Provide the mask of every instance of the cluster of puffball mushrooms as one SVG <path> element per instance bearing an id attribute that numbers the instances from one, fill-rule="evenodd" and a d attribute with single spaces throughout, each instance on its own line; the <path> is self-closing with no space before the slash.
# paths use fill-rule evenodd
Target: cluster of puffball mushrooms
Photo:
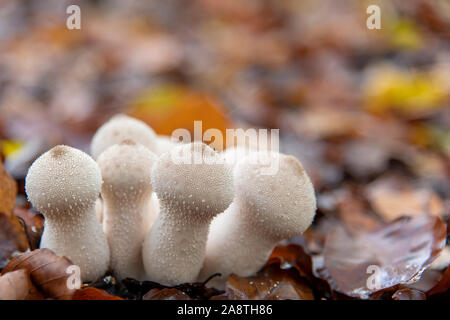
<path id="1" fill-rule="evenodd" d="M 233 273 L 243 277 L 254 275 L 265 263 L 271 252 L 279 241 L 297 236 L 305 231 L 312 222 L 316 208 L 314 190 L 309 178 L 301 164 L 295 157 L 272 151 L 265 153 L 279 162 L 279 170 L 273 175 L 262 175 L 260 165 L 251 160 L 251 156 L 263 151 L 252 150 L 244 155 L 237 147 L 218 152 L 202 142 L 184 143 L 171 141 L 169 137 L 156 135 L 152 129 L 142 121 L 123 115 L 116 115 L 97 130 L 91 143 L 91 156 L 75 148 L 59 145 L 42 154 L 30 167 L 26 177 L 26 193 L 33 206 L 45 216 L 45 225 L 40 247 L 52 249 L 56 254 L 67 257 L 80 268 L 82 282 L 94 281 L 110 271 L 120 280 L 128 277 L 140 280 L 148 280 L 171 286 L 183 283 L 202 281 L 219 272 L 222 276 L 211 279 L 207 285 L 222 289 L 229 275 Z M 170 154 L 187 152 L 200 157 L 205 161 L 176 164 Z M 238 154 L 236 161 L 217 161 Z"/>

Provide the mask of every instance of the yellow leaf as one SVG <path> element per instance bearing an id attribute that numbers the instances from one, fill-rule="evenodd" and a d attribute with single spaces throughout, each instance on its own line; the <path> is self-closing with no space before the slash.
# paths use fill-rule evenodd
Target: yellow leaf
<path id="1" fill-rule="evenodd" d="M 406 19 L 397 19 L 388 23 L 387 31 L 393 46 L 398 49 L 409 50 L 415 50 L 419 49 L 423 46 L 422 42 L 422 38 L 420 33 L 413 21 Z"/>
<path id="2" fill-rule="evenodd" d="M 406 115 L 415 115 L 425 113 L 442 107 L 447 94 L 444 86 L 430 74 L 422 71 L 410 72 L 393 67 L 379 67 L 369 75 L 364 91 L 365 105 L 368 110 L 375 113 L 380 113 L 392 109 Z"/>
<path id="3" fill-rule="evenodd" d="M 4 156 L 7 157 L 12 155 L 20 150 L 24 145 L 21 141 L 15 140 L 2 140 L 0 141 L 1 145 L 1 150 Z"/>

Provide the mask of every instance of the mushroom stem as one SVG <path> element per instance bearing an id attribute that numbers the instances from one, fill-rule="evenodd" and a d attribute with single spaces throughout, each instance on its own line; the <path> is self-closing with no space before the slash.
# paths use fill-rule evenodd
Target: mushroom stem
<path id="1" fill-rule="evenodd" d="M 143 280 L 145 274 L 142 259 L 142 245 L 146 235 L 150 227 L 150 221 L 149 217 L 146 213 L 148 212 L 149 204 L 138 209 L 144 210 L 144 214 L 136 210 L 136 206 L 122 204 L 119 210 L 110 203 L 105 203 L 105 214 L 104 227 L 110 248 L 111 256 L 111 267 L 116 278 L 120 280 L 129 277 L 139 280 Z"/>
<path id="2" fill-rule="evenodd" d="M 149 230 L 159 211 L 155 204 L 156 198 L 152 197 L 153 192 L 150 179 L 151 169 L 156 159 L 155 155 L 145 147 L 130 140 L 126 140 L 118 144 L 114 145 L 105 150 L 99 157 L 98 161 L 104 182 L 102 188 L 102 194 L 105 214 L 104 225 L 111 253 L 111 267 L 115 275 L 119 279 L 130 277 L 141 280 L 144 275 L 144 271 L 142 259 L 142 245 Z"/>
<path id="3" fill-rule="evenodd" d="M 208 236 L 210 221 L 185 221 L 190 219 L 181 217 L 172 217 L 161 210 L 160 217 L 153 226 L 150 234 L 146 241 L 146 252 L 149 252 L 146 259 L 153 259 L 153 263 L 146 263 L 147 278 L 166 285 L 174 285 L 182 283 L 194 282 L 202 266 L 206 244 L 206 240 Z M 173 266 L 179 266 L 175 268 L 170 268 Z"/>
<path id="4" fill-rule="evenodd" d="M 202 266 L 203 262 L 210 223 L 215 216 L 226 209 L 232 201 L 233 195 L 232 173 L 230 167 L 220 162 L 221 156 L 205 144 L 197 142 L 196 143 L 179 145 L 173 148 L 171 152 L 161 155 L 153 168 L 151 178 L 154 189 L 160 202 L 160 213 L 155 223 L 146 238 L 143 248 L 143 259 L 147 279 L 166 285 L 174 285 L 182 283 L 195 281 Z M 182 156 L 187 162 L 178 162 L 174 160 L 175 156 Z"/>
<path id="5" fill-rule="evenodd" d="M 223 277 L 212 279 L 207 285 L 222 289 L 228 276 L 232 273 L 245 277 L 253 275 L 264 265 L 272 250 L 279 241 L 291 238 L 304 232 L 312 222 L 316 207 L 314 190 L 309 178 L 300 163 L 296 158 L 274 152 L 257 152 L 245 157 L 235 165 L 234 173 L 235 197 L 230 207 L 221 214 L 212 222 L 208 240 L 203 268 L 199 276 L 199 282 L 216 273 L 221 273 Z M 266 171 L 268 165 L 272 166 L 274 160 L 278 163 L 276 171 Z"/>
<path id="6" fill-rule="evenodd" d="M 210 234 L 214 239 L 225 238 L 228 242 L 226 246 L 224 243 L 220 249 L 216 247 L 212 248 L 209 242 L 207 252 L 205 256 L 203 267 L 198 278 L 201 282 L 216 273 L 221 273 L 221 276 L 215 277 L 208 282 L 208 286 L 222 289 L 229 275 L 236 270 L 236 265 L 245 272 L 238 275 L 243 277 L 250 276 L 258 272 L 261 266 L 265 264 L 278 241 L 258 234 L 253 222 L 239 214 L 239 209 L 241 205 L 234 201 L 228 209 L 214 219 L 210 229 Z M 248 232 L 249 230 L 254 230 L 256 233 Z M 226 259 L 222 257 L 225 253 Z"/>

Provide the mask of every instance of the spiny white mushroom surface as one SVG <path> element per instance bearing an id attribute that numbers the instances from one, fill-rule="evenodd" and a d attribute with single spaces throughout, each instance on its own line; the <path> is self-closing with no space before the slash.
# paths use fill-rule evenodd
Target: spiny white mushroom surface
<path id="1" fill-rule="evenodd" d="M 53 148 L 42 155 L 32 164 L 27 173 L 25 186 L 27 195 L 33 206 L 45 216 L 45 225 L 40 247 L 51 249 L 58 255 L 67 257 L 81 269 L 81 277 L 83 281 L 92 281 L 104 275 L 108 268 L 110 259 L 107 241 L 95 211 L 95 202 L 100 192 L 102 181 L 100 170 L 96 162 L 87 154 L 77 149 L 62 145 Z"/>
<path id="2" fill-rule="evenodd" d="M 118 144 L 114 145 L 105 150 L 99 157 L 97 161 L 101 170 L 103 179 L 102 194 L 104 207 L 104 227 L 107 237 L 111 254 L 111 268 L 118 279 L 129 277 L 136 279 L 143 279 L 144 273 L 142 258 L 142 245 L 151 226 L 156 219 L 159 211 L 157 200 L 152 197 L 153 192 L 151 184 L 151 169 L 157 157 L 149 150 L 141 144 L 137 144 L 131 140 L 126 140 Z"/>
<path id="3" fill-rule="evenodd" d="M 155 281 L 167 285 L 174 285 L 182 283 L 195 281 L 202 266 L 210 222 L 218 214 L 223 211 L 230 205 L 234 194 L 231 169 L 224 162 L 221 156 L 208 146 L 199 142 L 176 146 L 171 152 L 161 155 L 154 167 L 152 173 L 152 183 L 160 201 L 161 210 L 157 220 L 146 238 L 143 248 L 143 257 L 147 280 Z M 174 161 L 173 154 L 177 158 L 187 154 L 191 163 L 181 163 Z M 201 164 L 196 161 L 200 156 Z"/>
<path id="4" fill-rule="evenodd" d="M 173 141 L 171 137 L 170 136 L 162 135 L 157 135 L 158 146 L 158 150 L 157 154 L 160 155 L 166 152 L 168 152 L 177 145 L 183 143 L 181 142 Z"/>
<path id="5" fill-rule="evenodd" d="M 208 240 L 204 265 L 199 277 L 201 281 L 218 272 L 223 276 L 219 278 L 214 278 L 208 285 L 223 289 L 226 280 L 231 273 L 244 277 L 254 275 L 266 262 L 272 250 L 279 241 L 291 238 L 304 232 L 312 222 L 316 208 L 316 203 L 313 186 L 303 167 L 297 159 L 291 156 L 271 152 L 266 155 L 274 161 L 279 161 L 278 171 L 272 175 L 263 174 L 264 166 L 257 163 L 267 156 L 260 153 L 257 161 L 253 156 L 248 156 L 236 164 L 234 171 L 235 197 L 229 208 L 212 222 Z"/>
<path id="6" fill-rule="evenodd" d="M 153 152 L 158 153 L 159 147 L 157 137 L 153 130 L 148 125 L 142 121 L 128 116 L 124 114 L 118 114 L 105 123 L 98 129 L 93 138 L 91 144 L 91 154 L 94 159 L 97 159 L 100 154 L 109 147 L 115 144 L 117 144 L 125 140 L 130 139 L 143 145 Z"/>

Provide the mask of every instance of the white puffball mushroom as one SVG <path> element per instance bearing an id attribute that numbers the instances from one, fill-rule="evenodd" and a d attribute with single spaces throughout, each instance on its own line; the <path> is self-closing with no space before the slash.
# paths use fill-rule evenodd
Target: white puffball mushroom
<path id="1" fill-rule="evenodd" d="M 128 116 L 124 114 L 118 114 L 105 123 L 98 129 L 93 138 L 91 144 L 91 154 L 94 159 L 97 159 L 100 154 L 109 147 L 115 144 L 117 144 L 125 140 L 130 139 L 143 145 L 153 152 L 158 153 L 158 143 L 156 134 L 145 122 Z"/>
<path id="2" fill-rule="evenodd" d="M 248 156 L 237 163 L 234 169 L 235 197 L 229 208 L 212 222 L 203 267 L 199 277 L 201 281 L 216 273 L 221 273 L 223 277 L 217 277 L 211 280 L 207 285 L 222 289 L 228 276 L 233 273 L 241 277 L 247 277 L 255 274 L 266 262 L 273 249 L 279 241 L 291 238 L 304 232 L 312 222 L 316 208 L 316 203 L 313 185 L 301 164 L 295 157 L 273 152 L 257 153 L 257 158 Z M 273 174 L 264 174 L 264 159 L 269 158 L 273 161 L 278 161 L 278 171 Z"/>
<path id="3" fill-rule="evenodd" d="M 228 148 L 222 152 L 223 155 L 227 164 L 231 165 L 233 167 L 241 160 L 247 156 L 255 152 L 257 152 L 257 149 L 249 148 L 250 147 L 236 146 L 238 147 L 234 147 Z"/>
<path id="4" fill-rule="evenodd" d="M 101 224 L 102 224 L 103 220 L 103 202 L 101 198 L 97 198 L 95 205 L 95 211 L 98 219 Z"/>
<path id="5" fill-rule="evenodd" d="M 262 154 L 269 152 L 278 152 L 278 145 L 274 146 L 268 145 L 258 145 L 259 142 L 253 143 L 255 142 L 244 140 L 246 141 L 242 141 L 238 140 L 238 145 L 229 147 L 222 152 L 227 164 L 231 165 L 233 167 L 241 160 L 247 156 L 260 152 Z"/>
<path id="6" fill-rule="evenodd" d="M 171 137 L 170 136 L 162 135 L 157 135 L 158 146 L 158 150 L 157 154 L 160 155 L 166 152 L 168 152 L 176 146 L 180 144 L 181 144 L 181 142 L 173 141 Z"/>
<path id="7" fill-rule="evenodd" d="M 42 155 L 31 165 L 27 173 L 25 186 L 27 195 L 33 206 L 45 216 L 45 225 L 40 247 L 51 249 L 58 255 L 67 257 L 76 265 L 80 267 L 82 281 L 92 281 L 104 275 L 108 268 L 110 259 L 107 241 L 95 211 L 95 204 L 101 189 L 102 181 L 100 170 L 96 162 L 87 154 L 77 149 L 62 144 L 53 148 Z"/>
<path id="8" fill-rule="evenodd" d="M 143 279 L 144 273 L 142 258 L 142 246 L 149 229 L 156 218 L 159 210 L 154 207 L 153 192 L 150 177 L 152 167 L 157 157 L 145 147 L 130 140 L 126 140 L 107 149 L 99 156 L 97 161 L 101 170 L 103 180 L 102 191 L 104 210 L 104 226 L 111 254 L 111 269 L 119 280 L 129 277 L 139 280 Z"/>
<path id="9" fill-rule="evenodd" d="M 154 190 L 159 198 L 161 210 L 157 220 L 150 231 L 144 243 L 143 250 L 143 257 L 147 280 L 153 281 L 167 285 L 173 285 L 195 281 L 202 266 L 204 257 L 210 222 L 218 214 L 224 211 L 231 203 L 234 193 L 231 168 L 225 164 L 221 156 L 210 147 L 200 142 L 176 146 L 171 152 L 161 155 L 154 166 L 152 173 L 152 182 Z M 184 162 L 177 161 L 183 155 L 187 155 Z"/>

